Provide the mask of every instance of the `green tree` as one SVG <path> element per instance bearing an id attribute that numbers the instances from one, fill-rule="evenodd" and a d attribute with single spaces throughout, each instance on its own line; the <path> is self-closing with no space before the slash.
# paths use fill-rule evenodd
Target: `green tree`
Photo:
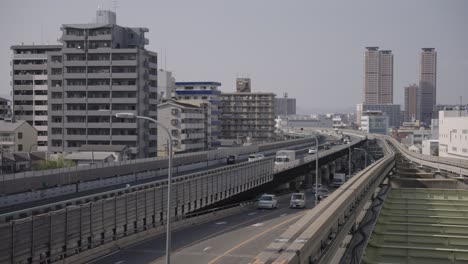
<path id="1" fill-rule="evenodd" d="M 57 160 L 48 160 L 42 161 L 37 164 L 34 166 L 34 170 L 44 170 L 55 169 L 59 168 L 72 167 L 76 166 L 75 162 L 72 162 L 74 161 L 64 159 L 63 156 L 59 156 Z"/>

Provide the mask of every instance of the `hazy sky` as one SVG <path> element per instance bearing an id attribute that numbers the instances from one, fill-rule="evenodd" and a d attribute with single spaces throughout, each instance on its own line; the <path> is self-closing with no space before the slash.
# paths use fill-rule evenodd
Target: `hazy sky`
<path id="1" fill-rule="evenodd" d="M 271 91 L 280 96 L 285 92 L 296 98 L 298 106 L 302 109 L 355 107 L 362 100 L 364 51 L 365 46 L 378 46 L 382 49 L 391 49 L 394 54 L 394 102 L 403 104 L 403 86 L 419 81 L 419 60 L 421 47 L 435 47 L 438 53 L 437 103 L 458 103 L 460 94 L 468 103 L 468 1 L 437 1 L 422 0 L 379 1 L 375 0 L 311 1 L 236 0 L 226 1 L 219 0 L 155 1 L 119 0 L 117 4 L 117 23 L 123 26 L 148 28 L 149 49 L 160 53 L 165 50 L 167 55 L 167 68 L 173 71 L 177 81 L 221 81 L 223 91 L 234 91 L 236 76 L 251 76 L 253 91 Z M 107 9 L 112 8 L 112 0 L 78 0 L 13 0 L 0 2 L 0 27 L 2 34 L 0 41 L 0 95 L 10 95 L 11 45 L 41 43 L 56 44 L 61 34 L 60 24 L 92 22 L 98 5 Z"/>

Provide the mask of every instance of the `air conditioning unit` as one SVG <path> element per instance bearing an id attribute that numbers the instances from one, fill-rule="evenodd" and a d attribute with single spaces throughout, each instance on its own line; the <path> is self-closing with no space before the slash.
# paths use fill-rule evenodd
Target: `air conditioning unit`
<path id="1" fill-rule="evenodd" d="M 172 119 L 171 122 L 172 125 L 178 125 L 179 124 L 179 120 L 177 119 Z"/>
<path id="2" fill-rule="evenodd" d="M 171 112 L 172 115 L 178 115 L 179 113 L 179 109 L 172 109 Z"/>

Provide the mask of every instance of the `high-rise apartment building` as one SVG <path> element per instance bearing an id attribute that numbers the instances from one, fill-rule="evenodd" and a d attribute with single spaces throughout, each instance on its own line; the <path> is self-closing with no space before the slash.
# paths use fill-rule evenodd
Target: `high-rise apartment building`
<path id="1" fill-rule="evenodd" d="M 237 78 L 236 81 L 236 91 L 239 92 L 244 92 L 246 93 L 251 92 L 251 79 L 249 78 Z"/>
<path id="2" fill-rule="evenodd" d="M 11 108 L 11 101 L 4 98 L 0 97 L 0 120 L 2 120 L 9 119 L 10 117 L 11 111 L 10 106 Z"/>
<path id="3" fill-rule="evenodd" d="M 11 47 L 13 52 L 12 59 L 12 92 L 13 100 L 12 111 L 13 119 L 26 121 L 37 130 L 38 148 L 39 151 L 47 151 L 48 143 L 48 68 L 48 53 L 60 51 L 63 46 L 57 45 L 16 45 Z"/>
<path id="4" fill-rule="evenodd" d="M 265 141 L 270 139 L 273 137 L 275 129 L 275 94 L 271 93 L 222 93 L 222 100 L 221 109 L 222 115 L 221 119 L 222 123 L 222 138 L 228 139 L 249 138 L 254 140 Z"/>
<path id="5" fill-rule="evenodd" d="M 369 104 L 393 104 L 393 53 L 389 50 L 381 50 L 377 47 L 367 47 L 365 54 L 365 66 L 364 89 L 364 103 Z"/>
<path id="6" fill-rule="evenodd" d="M 69 152 L 78 150 L 82 145 L 125 145 L 138 148 L 137 158 L 156 156 L 157 147 L 156 140 L 156 124 L 139 119 L 135 120 L 129 119 L 115 118 L 115 114 L 121 112 L 128 112 L 157 119 L 157 53 L 144 49 L 148 42 L 144 35 L 149 29 L 123 27 L 116 24 L 116 16 L 114 12 L 102 10 L 97 10 L 97 24 L 66 24 L 61 27 L 63 34 L 61 40 L 63 44 L 61 51 L 48 52 L 49 96 L 49 151 L 58 152 Z"/>
<path id="7" fill-rule="evenodd" d="M 222 84 L 218 82 L 175 82 L 176 88 L 175 95 L 178 102 L 194 105 L 206 109 L 205 128 L 206 129 L 205 133 L 207 137 L 205 142 L 206 144 L 205 149 L 210 149 L 218 147 L 220 145 L 219 138 L 221 131 L 221 124 L 220 117 L 221 113 L 219 107 L 221 103 L 221 92 L 219 88 Z"/>
<path id="8" fill-rule="evenodd" d="M 436 104 L 436 99 L 437 91 L 436 87 L 437 77 L 437 53 L 434 48 L 423 48 L 421 53 L 420 68 L 420 103 L 421 121 L 428 125 L 429 125 L 432 118 L 433 108 Z"/>
<path id="9" fill-rule="evenodd" d="M 275 115 L 277 116 L 281 115 L 284 116 L 291 115 L 295 115 L 296 113 L 296 99 L 294 98 L 288 98 L 288 94 L 286 93 L 285 93 L 283 98 L 275 98 Z"/>
<path id="10" fill-rule="evenodd" d="M 404 120 L 405 122 L 409 122 L 413 120 L 420 120 L 420 113 L 419 109 L 420 101 L 420 95 L 419 88 L 415 83 L 411 85 L 404 88 L 405 112 L 405 116 Z"/>

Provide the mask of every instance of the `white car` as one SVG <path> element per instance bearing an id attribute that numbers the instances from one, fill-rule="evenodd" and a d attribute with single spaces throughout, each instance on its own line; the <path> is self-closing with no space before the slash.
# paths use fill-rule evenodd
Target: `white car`
<path id="1" fill-rule="evenodd" d="M 290 204 L 290 208 L 305 208 L 306 201 L 305 194 L 303 193 L 293 193 L 291 197 Z"/>
<path id="2" fill-rule="evenodd" d="M 259 160 L 264 158 L 264 155 L 262 154 L 250 154 L 248 158 L 249 163 L 251 161 Z"/>
<path id="3" fill-rule="evenodd" d="M 317 149 L 315 148 L 311 148 L 308 150 L 308 154 L 316 154 L 317 153 Z"/>
<path id="4" fill-rule="evenodd" d="M 261 196 L 258 202 L 258 207 L 259 209 L 263 208 L 272 209 L 277 208 L 277 201 L 275 195 L 267 194 L 265 194 Z"/>

